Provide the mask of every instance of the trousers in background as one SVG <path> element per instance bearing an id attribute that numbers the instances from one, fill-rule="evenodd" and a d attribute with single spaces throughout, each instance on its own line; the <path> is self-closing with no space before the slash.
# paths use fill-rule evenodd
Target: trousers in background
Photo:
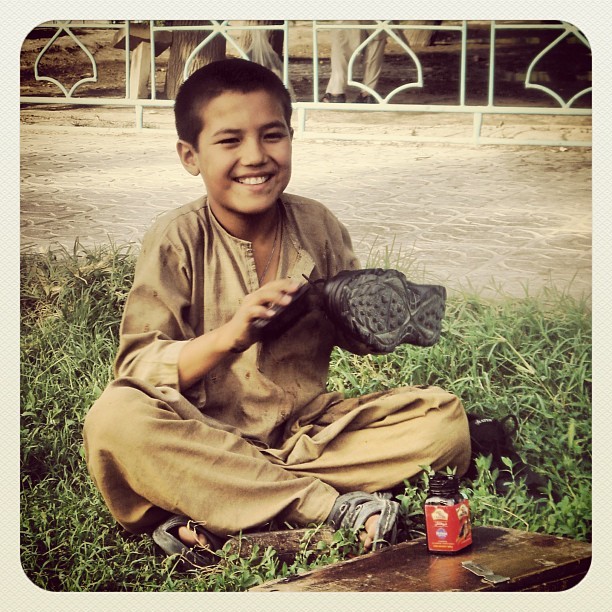
<path id="1" fill-rule="evenodd" d="M 348 77 L 348 65 L 350 58 L 355 50 L 370 33 L 364 30 L 353 29 L 347 30 L 338 29 L 331 32 L 331 75 L 325 92 L 335 95 L 344 94 L 347 87 Z M 381 32 L 371 41 L 366 45 L 363 60 L 363 84 L 375 91 L 381 73 L 387 36 L 385 32 Z M 355 76 L 353 72 L 353 81 Z"/>

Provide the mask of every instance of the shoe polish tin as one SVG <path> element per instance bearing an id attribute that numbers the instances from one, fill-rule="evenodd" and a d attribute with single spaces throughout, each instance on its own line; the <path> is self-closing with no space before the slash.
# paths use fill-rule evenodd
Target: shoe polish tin
<path id="1" fill-rule="evenodd" d="M 436 553 L 455 553 L 472 544 L 471 516 L 469 500 L 464 497 L 459 491 L 458 479 L 455 475 L 433 475 L 430 480 L 429 493 L 424 505 L 427 544 L 429 552 Z"/>

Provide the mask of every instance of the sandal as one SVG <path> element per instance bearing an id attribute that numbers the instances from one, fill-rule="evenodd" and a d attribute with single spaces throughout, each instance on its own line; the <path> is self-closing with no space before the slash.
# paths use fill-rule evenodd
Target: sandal
<path id="1" fill-rule="evenodd" d="M 395 544 L 397 540 L 397 522 L 399 510 L 399 504 L 377 495 L 359 491 L 343 494 L 338 497 L 326 522 L 332 529 L 337 530 L 344 528 L 356 531 L 360 530 L 371 515 L 380 514 L 380 518 L 378 522 L 372 547 L 372 551 L 378 550 L 388 545 Z"/>
<path id="2" fill-rule="evenodd" d="M 200 568 L 216 564 L 219 558 L 214 552 L 221 549 L 226 540 L 209 531 L 196 522 L 183 515 L 173 515 L 155 529 L 152 536 L 155 543 L 168 555 L 180 555 L 183 566 L 194 568 Z M 193 547 L 186 546 L 173 532 L 182 526 L 186 526 L 198 533 L 206 536 L 210 546 L 204 547 L 197 545 Z"/>

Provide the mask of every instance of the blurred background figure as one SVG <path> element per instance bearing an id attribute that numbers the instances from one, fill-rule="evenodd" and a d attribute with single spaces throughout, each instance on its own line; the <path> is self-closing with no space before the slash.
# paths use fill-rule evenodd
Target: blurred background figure
<path id="1" fill-rule="evenodd" d="M 253 61 L 262 65 L 273 71 L 281 80 L 284 80 L 283 65 L 284 32 L 281 30 L 265 30 L 248 30 L 236 37 L 241 43 L 249 60 Z M 254 21 L 250 20 L 243 22 L 247 25 L 282 25 L 284 21 L 272 20 L 260 20 Z M 296 96 L 290 81 L 287 85 L 292 101 L 296 101 Z"/>
<path id="2" fill-rule="evenodd" d="M 326 92 L 322 99 L 323 102 L 346 102 L 346 91 L 348 79 L 348 65 L 351 57 L 356 48 L 363 42 L 371 32 L 367 30 L 351 29 L 333 29 L 331 33 L 331 75 L 326 88 Z M 381 72 L 387 35 L 384 31 L 379 33 L 368 43 L 362 55 L 363 73 L 363 84 L 370 88 L 375 90 Z M 367 103 L 376 103 L 375 97 L 362 90 L 354 102 Z M 338 23 L 352 23 L 359 24 L 359 21 L 348 21 Z"/>

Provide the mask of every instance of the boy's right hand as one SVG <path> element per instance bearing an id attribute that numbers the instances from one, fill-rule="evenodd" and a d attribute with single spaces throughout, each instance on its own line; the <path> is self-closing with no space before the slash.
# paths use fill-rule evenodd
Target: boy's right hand
<path id="1" fill-rule="evenodd" d="M 232 319 L 222 326 L 222 336 L 229 352 L 239 353 L 244 351 L 254 343 L 257 338 L 253 324 L 258 319 L 271 319 L 276 313 L 275 306 L 287 306 L 292 300 L 292 296 L 299 288 L 300 284 L 288 278 L 270 282 L 245 297 L 242 303 Z"/>
<path id="2" fill-rule="evenodd" d="M 179 389 L 182 391 L 188 388 L 214 368 L 230 352 L 238 353 L 248 349 L 258 338 L 252 322 L 258 319 L 271 319 L 276 313 L 272 306 L 285 306 L 292 301 L 292 295 L 300 287 L 297 282 L 287 279 L 271 282 L 246 296 L 232 319 L 223 325 L 186 343 L 179 354 L 178 369 Z"/>

